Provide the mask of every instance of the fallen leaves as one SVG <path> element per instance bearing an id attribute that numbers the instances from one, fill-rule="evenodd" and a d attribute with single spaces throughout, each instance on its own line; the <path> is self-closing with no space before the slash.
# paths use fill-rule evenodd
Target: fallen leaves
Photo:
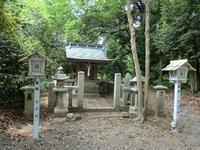
<path id="1" fill-rule="evenodd" d="M 200 115 L 200 96 L 195 96 L 191 94 L 184 94 L 182 97 L 181 102 L 181 106 L 183 106 L 187 105 L 191 106 L 191 109 L 198 115 Z"/>

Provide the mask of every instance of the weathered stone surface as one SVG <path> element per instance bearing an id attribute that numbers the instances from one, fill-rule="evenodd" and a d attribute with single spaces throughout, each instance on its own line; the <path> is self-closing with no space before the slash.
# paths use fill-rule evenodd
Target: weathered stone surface
<path id="1" fill-rule="evenodd" d="M 130 73 L 128 73 L 125 75 L 124 82 L 124 87 L 130 87 L 130 82 L 131 78 Z"/>
<path id="2" fill-rule="evenodd" d="M 125 118 L 129 118 L 129 116 L 128 112 L 122 112 L 122 117 Z"/>
<path id="3" fill-rule="evenodd" d="M 124 79 L 124 84 L 122 89 L 122 93 L 123 99 L 122 97 L 123 100 L 124 106 L 125 108 L 128 104 L 129 98 L 130 100 L 130 95 L 131 91 L 130 84 L 131 77 L 129 73 L 127 73 Z"/>
<path id="4" fill-rule="evenodd" d="M 83 108 L 83 104 L 84 92 L 84 72 L 83 71 L 79 71 L 78 74 L 78 107 L 82 109 Z"/>
<path id="5" fill-rule="evenodd" d="M 121 107 L 120 106 L 120 94 L 121 90 L 120 92 L 121 88 L 121 73 L 116 73 L 115 76 L 114 91 L 114 104 L 113 104 L 115 108 Z"/>
<path id="6" fill-rule="evenodd" d="M 63 69 L 64 68 L 60 67 L 59 66 L 58 71 L 52 78 L 56 80 L 57 81 L 56 83 L 56 87 L 52 90 L 56 92 L 56 101 L 57 103 L 55 108 L 54 109 L 54 117 L 62 118 L 65 117 L 68 111 L 68 105 L 66 108 L 64 105 L 64 95 L 66 94 L 67 90 L 64 86 L 64 80 L 66 80 L 68 78 L 65 73 L 64 75 Z"/>
<path id="7" fill-rule="evenodd" d="M 68 111 L 68 109 L 64 108 L 63 109 L 56 107 L 54 109 L 54 117 L 57 118 L 61 118 L 65 117 Z"/>
<path id="8" fill-rule="evenodd" d="M 155 116 L 157 117 L 159 116 L 163 116 L 164 112 L 164 108 L 165 94 L 165 90 L 169 89 L 168 88 L 168 87 L 160 85 L 156 85 L 158 86 L 154 86 L 154 88 L 156 91 L 156 95 L 155 110 Z"/>
<path id="9" fill-rule="evenodd" d="M 129 118 L 131 118 L 132 119 L 137 117 L 137 108 L 134 106 L 130 106 L 129 109 Z"/>
<path id="10" fill-rule="evenodd" d="M 66 121 L 66 118 L 62 117 L 64 118 L 53 118 L 52 122 L 55 123 L 62 123 Z"/>
<path id="11" fill-rule="evenodd" d="M 82 119 L 81 115 L 76 115 L 72 113 L 68 113 L 66 116 L 66 121 L 72 122 L 77 120 L 81 120 Z"/>
<path id="12" fill-rule="evenodd" d="M 56 104 L 56 101 L 53 89 L 55 87 L 55 83 L 53 81 L 49 83 L 48 92 L 48 111 L 49 113 L 53 113 L 54 112 L 54 108 Z"/>
<path id="13" fill-rule="evenodd" d="M 34 103 L 33 105 L 34 99 L 34 87 L 32 86 L 23 86 L 25 87 L 21 87 L 20 90 L 24 90 L 25 97 L 24 110 L 25 118 L 29 120 L 33 120 L 33 111 Z"/>
<path id="14" fill-rule="evenodd" d="M 153 87 L 155 90 L 167 90 L 168 88 L 168 87 L 161 85 L 157 85 Z"/>
<path id="15" fill-rule="evenodd" d="M 72 113 L 68 113 L 66 116 L 67 119 L 72 119 L 74 116 L 74 114 Z"/>

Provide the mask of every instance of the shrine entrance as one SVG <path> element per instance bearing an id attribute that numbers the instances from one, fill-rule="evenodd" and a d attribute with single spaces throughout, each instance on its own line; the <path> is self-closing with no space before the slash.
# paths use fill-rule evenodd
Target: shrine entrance
<path id="1" fill-rule="evenodd" d="M 98 65 L 97 63 L 78 62 L 76 64 L 75 62 L 76 70 L 76 77 L 78 73 L 78 71 L 82 71 L 85 72 L 85 79 L 91 80 L 95 80 L 97 79 L 97 75 Z"/>

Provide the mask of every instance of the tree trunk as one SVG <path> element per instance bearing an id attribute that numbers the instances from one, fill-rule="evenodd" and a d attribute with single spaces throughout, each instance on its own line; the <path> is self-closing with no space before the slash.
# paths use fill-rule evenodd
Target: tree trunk
<path id="1" fill-rule="evenodd" d="M 150 41 L 149 43 L 150 39 L 149 31 L 150 27 L 150 19 L 149 4 L 149 0 L 145 0 L 145 77 L 144 94 L 144 116 L 145 118 L 148 107 L 149 91 L 149 86 L 150 70 Z"/>
<path id="2" fill-rule="evenodd" d="M 133 17 L 131 13 L 131 0 L 127 0 L 127 14 L 129 26 L 131 37 L 130 41 L 131 43 L 131 48 L 134 62 L 136 75 L 137 80 L 138 96 L 138 119 L 144 120 L 142 119 L 144 119 L 143 108 L 143 98 L 142 87 L 141 74 L 141 70 L 140 68 L 138 56 L 136 46 L 136 39 L 135 30 L 133 26 Z"/>
<path id="3" fill-rule="evenodd" d="M 163 70 L 162 72 L 163 64 L 163 57 L 161 55 L 159 58 L 159 82 L 162 83 L 163 79 Z"/>
<path id="4" fill-rule="evenodd" d="M 197 89 L 199 93 L 200 91 L 200 67 L 198 58 L 196 58 L 195 62 L 196 70 L 197 84 Z"/>
<path id="5" fill-rule="evenodd" d="M 197 79 L 196 72 L 194 71 L 189 71 L 189 78 L 192 95 L 193 94 L 198 92 L 197 85 Z"/>

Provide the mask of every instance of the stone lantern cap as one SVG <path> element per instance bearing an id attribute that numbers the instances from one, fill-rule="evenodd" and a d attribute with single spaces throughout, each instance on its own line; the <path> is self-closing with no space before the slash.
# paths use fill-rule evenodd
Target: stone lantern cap
<path id="1" fill-rule="evenodd" d="M 65 80 L 69 78 L 63 71 L 63 67 L 61 65 L 58 69 L 57 73 L 53 76 L 51 77 L 55 80 Z"/>
<path id="2" fill-rule="evenodd" d="M 137 77 L 133 77 L 135 78 L 131 79 L 131 82 L 136 83 L 137 81 Z M 145 80 L 145 79 L 142 75 L 141 79 L 143 83 Z"/>
<path id="3" fill-rule="evenodd" d="M 167 90 L 168 88 L 168 87 L 161 85 L 157 85 L 153 87 L 155 90 Z"/>
<path id="4" fill-rule="evenodd" d="M 24 86 L 19 89 L 21 90 L 34 90 L 34 86 L 27 85 L 29 86 Z"/>

